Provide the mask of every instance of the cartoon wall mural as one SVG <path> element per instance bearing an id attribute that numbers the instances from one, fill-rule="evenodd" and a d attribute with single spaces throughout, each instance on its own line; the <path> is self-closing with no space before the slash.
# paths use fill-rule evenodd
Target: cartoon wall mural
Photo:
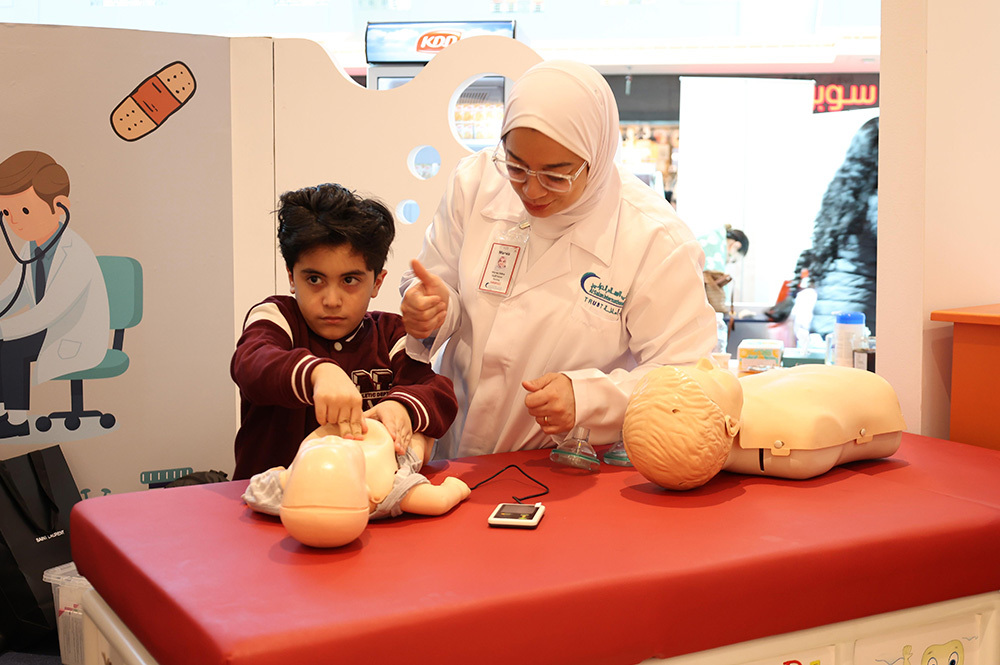
<path id="1" fill-rule="evenodd" d="M 0 286 L 0 425 L 0 440 L 30 436 L 32 429 L 28 420 L 32 384 L 84 374 L 100 366 L 108 352 L 109 314 L 108 294 L 102 267 L 90 246 L 70 225 L 70 179 L 67 170 L 46 153 L 29 150 L 16 153 L 0 163 L 0 223 L 7 248 L 17 264 Z M 79 416 L 62 416 L 66 424 L 79 426 Z M 46 429 L 51 426 L 51 418 L 47 416 L 41 422 Z M 18 250 L 14 245 L 12 234 L 23 242 Z"/>
<path id="2" fill-rule="evenodd" d="M 112 112 L 110 118 L 112 127 L 117 135 L 127 141 L 135 141 L 155 130 L 171 115 L 187 103 L 196 90 L 196 80 L 186 64 L 178 61 L 169 64 L 140 83 Z"/>
<path id="3" fill-rule="evenodd" d="M 948 619 L 943 619 L 934 624 L 915 626 L 909 630 L 886 634 L 858 641 L 855 646 L 854 661 L 857 665 L 976 665 L 991 662 L 988 655 L 981 653 L 980 645 L 983 641 L 984 615 L 978 612 L 970 612 Z"/>
<path id="4" fill-rule="evenodd" d="M 6 237 L 0 261 L 0 459 L 19 455 L 44 445 L 60 444 L 83 499 L 147 488 L 200 469 L 231 468 L 237 406 L 227 364 L 233 348 L 236 245 L 251 233 L 235 229 L 230 38 L 73 27 L 0 24 L 0 75 L 10 95 L 0 109 L 0 220 Z M 264 164 L 248 176 L 246 186 L 263 191 L 259 215 L 268 222 L 273 199 L 273 169 Z M 272 252 L 258 269 L 273 290 Z"/>
<path id="5" fill-rule="evenodd" d="M 964 665 L 965 661 L 964 656 L 964 648 L 961 641 L 956 639 L 943 644 L 933 644 L 926 647 L 923 654 L 920 659 L 920 665 Z M 904 658 L 903 665 L 911 665 L 910 657 L 912 654 L 912 645 L 906 645 L 903 650 Z"/>

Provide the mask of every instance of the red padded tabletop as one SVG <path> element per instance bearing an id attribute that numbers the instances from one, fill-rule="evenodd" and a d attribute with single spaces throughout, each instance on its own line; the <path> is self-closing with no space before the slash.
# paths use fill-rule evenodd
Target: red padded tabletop
<path id="1" fill-rule="evenodd" d="M 239 500 L 246 481 L 147 491 L 89 499 L 75 506 L 70 530 L 77 567 L 160 664 L 211 664 L 461 662 L 634 663 L 1000 589 L 1000 452 L 907 434 L 893 459 L 842 466 L 815 480 L 795 481 L 721 474 L 703 487 L 686 493 L 661 490 L 630 468 L 607 466 L 592 476 L 549 462 L 547 449 L 438 462 L 424 470 L 432 480 L 455 474 L 471 486 L 513 463 L 548 486 L 545 516 L 537 530 L 496 529 L 485 522 L 494 505 L 538 490 L 513 468 L 474 491 L 471 498 L 443 517 L 404 517 L 372 523 L 355 543 L 333 550 L 309 549 L 288 537 L 278 519 L 253 513 Z"/>

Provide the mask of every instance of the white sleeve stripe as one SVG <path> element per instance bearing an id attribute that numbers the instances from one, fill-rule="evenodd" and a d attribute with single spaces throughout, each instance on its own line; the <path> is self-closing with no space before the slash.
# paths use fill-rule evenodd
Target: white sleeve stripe
<path id="1" fill-rule="evenodd" d="M 321 359 L 311 355 L 307 355 L 300 360 L 293 369 L 292 376 L 292 389 L 297 399 L 306 404 L 312 404 L 307 384 L 308 369 Z"/>
<path id="2" fill-rule="evenodd" d="M 264 321 L 272 323 L 282 329 L 288 336 L 291 341 L 293 338 L 292 332 L 288 322 L 281 313 L 278 307 L 275 303 L 263 303 L 256 306 L 249 312 L 244 326 L 244 330 L 252 324 L 260 321 Z"/>
<path id="3" fill-rule="evenodd" d="M 418 432 L 426 429 L 430 423 L 430 418 L 425 406 L 415 396 L 402 392 L 391 392 L 391 398 L 403 401 L 412 406 L 418 422 L 414 424 L 413 430 Z"/>
<path id="4" fill-rule="evenodd" d="M 401 351 L 405 351 L 407 343 L 407 336 L 405 335 L 398 340 L 392 348 L 389 353 L 389 357 L 391 358 Z"/>

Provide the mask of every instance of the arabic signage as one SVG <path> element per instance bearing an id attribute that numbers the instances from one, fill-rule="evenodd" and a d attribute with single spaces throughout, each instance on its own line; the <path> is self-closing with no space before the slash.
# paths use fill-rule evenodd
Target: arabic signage
<path id="1" fill-rule="evenodd" d="M 680 75 L 634 75 L 626 95 L 626 75 L 604 75 L 615 96 L 623 124 L 648 122 L 667 123 L 679 123 L 680 91 Z M 814 81 L 813 113 L 825 113 L 879 107 L 880 87 L 878 73 L 831 73 L 827 74 L 747 74 L 751 78 L 776 78 Z"/>
<path id="2" fill-rule="evenodd" d="M 514 38 L 515 21 L 505 21 L 435 22 L 402 22 L 368 23 L 366 31 L 366 60 L 370 64 L 426 63 L 438 52 L 461 39 L 482 35 L 496 35 Z"/>
<path id="3" fill-rule="evenodd" d="M 839 76 L 817 76 L 814 90 L 813 109 L 814 113 L 823 113 L 865 108 L 877 108 L 879 104 L 879 75 L 861 75 L 851 76 L 841 75 Z"/>

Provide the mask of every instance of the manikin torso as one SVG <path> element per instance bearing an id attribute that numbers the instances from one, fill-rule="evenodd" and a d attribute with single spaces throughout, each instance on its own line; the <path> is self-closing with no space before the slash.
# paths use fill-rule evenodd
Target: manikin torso
<path id="1" fill-rule="evenodd" d="M 358 441 L 339 439 L 340 427 L 335 424 L 327 424 L 314 431 L 303 440 L 300 450 L 318 445 L 346 445 L 359 447 L 364 459 L 364 477 L 367 489 L 369 512 L 374 511 L 375 507 L 388 495 L 393 483 L 393 477 L 398 467 L 392 440 L 386 428 L 378 421 L 368 420 L 368 432 L 362 440 Z"/>

